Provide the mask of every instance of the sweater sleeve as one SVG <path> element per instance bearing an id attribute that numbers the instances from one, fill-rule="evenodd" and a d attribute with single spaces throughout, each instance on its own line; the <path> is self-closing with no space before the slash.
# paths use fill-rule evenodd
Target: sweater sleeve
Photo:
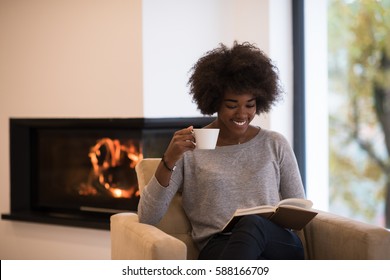
<path id="1" fill-rule="evenodd" d="M 141 194 L 140 199 L 138 206 L 138 212 L 139 222 L 154 225 L 158 223 L 162 218 L 168 209 L 169 205 L 180 186 L 181 182 L 178 178 L 182 178 L 179 173 L 182 172 L 182 166 L 177 165 L 177 167 L 172 175 L 169 186 L 165 187 L 161 185 L 158 181 L 154 175 L 152 178 L 143 190 Z"/>
<path id="2" fill-rule="evenodd" d="M 293 197 L 300 198 L 304 198 L 305 194 L 301 177 L 296 158 L 294 153 L 290 145 L 286 139 L 281 135 L 279 135 L 279 142 L 278 152 L 279 156 L 280 178 L 280 189 L 281 199 Z"/>

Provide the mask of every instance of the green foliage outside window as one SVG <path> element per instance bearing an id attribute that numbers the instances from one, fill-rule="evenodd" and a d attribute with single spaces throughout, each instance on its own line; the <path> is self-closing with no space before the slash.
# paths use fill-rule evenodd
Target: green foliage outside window
<path id="1" fill-rule="evenodd" d="M 350 1 L 328 0 L 328 39 L 329 91 L 329 137 L 330 207 L 332 211 L 345 213 L 349 216 L 374 224 L 390 227 L 390 0 L 377 1 L 373 0 Z"/>

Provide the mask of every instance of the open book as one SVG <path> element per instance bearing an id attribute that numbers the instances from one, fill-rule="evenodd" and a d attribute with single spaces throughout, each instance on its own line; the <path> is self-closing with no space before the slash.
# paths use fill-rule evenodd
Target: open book
<path id="1" fill-rule="evenodd" d="M 230 232 L 234 226 L 242 216 L 249 215 L 253 214 L 260 215 L 285 228 L 296 230 L 300 230 L 310 222 L 310 221 L 319 213 L 312 209 L 313 203 L 309 200 L 297 198 L 289 198 L 281 201 L 275 206 L 266 205 L 243 209 L 237 209 L 232 218 L 228 222 L 224 228 L 222 232 Z"/>

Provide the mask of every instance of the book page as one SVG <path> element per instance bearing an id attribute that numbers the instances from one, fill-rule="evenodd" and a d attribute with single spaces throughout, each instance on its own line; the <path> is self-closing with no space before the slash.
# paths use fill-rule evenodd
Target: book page
<path id="1" fill-rule="evenodd" d="M 262 206 L 258 206 L 250 208 L 241 209 L 237 209 L 234 215 L 235 216 L 249 215 L 251 214 L 264 213 L 273 212 L 275 211 L 275 207 L 268 205 L 264 205 Z"/>
<path id="2" fill-rule="evenodd" d="M 312 208 L 313 204 L 312 201 L 304 199 L 296 198 L 287 198 L 289 199 L 285 199 L 279 202 L 278 206 L 285 205 L 295 206 L 298 207 L 308 209 Z"/>
<path id="3" fill-rule="evenodd" d="M 278 208 L 268 205 L 258 206 L 249 208 L 237 209 L 232 217 L 225 226 L 222 232 L 227 232 L 231 231 L 234 226 L 241 217 L 245 215 L 249 215 L 256 214 L 268 219 L 285 228 L 300 230 L 310 221 L 317 215 L 317 211 L 314 211 L 311 207 L 313 203 L 309 200 L 293 198 L 283 200 L 278 204 Z"/>

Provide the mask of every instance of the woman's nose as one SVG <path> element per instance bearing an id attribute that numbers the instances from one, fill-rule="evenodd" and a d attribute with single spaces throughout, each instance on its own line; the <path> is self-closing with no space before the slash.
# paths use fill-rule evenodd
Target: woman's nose
<path id="1" fill-rule="evenodd" d="M 239 117 L 243 117 L 247 115 L 248 113 L 246 108 L 244 107 L 245 108 L 241 107 L 238 107 L 236 112 L 236 116 Z"/>

